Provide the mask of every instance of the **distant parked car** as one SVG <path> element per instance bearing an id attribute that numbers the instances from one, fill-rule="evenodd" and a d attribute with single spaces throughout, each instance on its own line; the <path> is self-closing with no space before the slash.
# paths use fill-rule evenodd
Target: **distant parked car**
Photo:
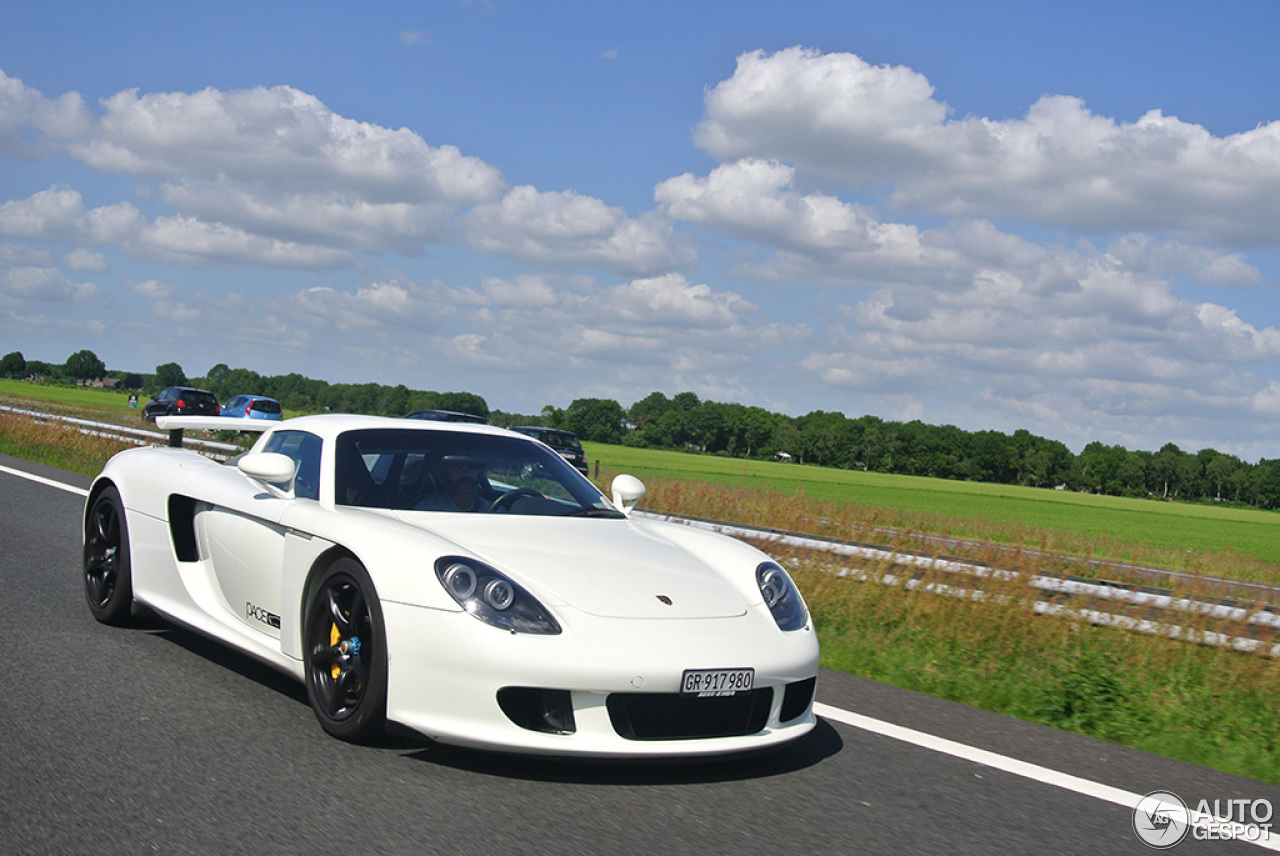
<path id="1" fill-rule="evenodd" d="M 228 400 L 221 410 L 221 416 L 231 417 L 276 420 L 282 420 L 282 409 L 280 404 L 277 400 L 263 396 L 251 395 L 237 395 Z"/>
<path id="2" fill-rule="evenodd" d="M 404 418 L 434 421 L 455 422 L 466 422 L 482 424 L 489 424 L 486 418 L 473 414 L 452 411 L 428 409 L 412 411 Z"/>
<path id="3" fill-rule="evenodd" d="M 154 421 L 157 416 L 166 415 L 204 416 L 219 415 L 220 408 L 213 394 L 205 390 L 182 386 L 166 387 L 143 406 L 142 417 L 145 421 Z"/>
<path id="4" fill-rule="evenodd" d="M 578 438 L 573 432 L 536 426 L 514 426 L 511 430 L 539 440 L 549 446 L 585 476 L 589 474 L 589 468 L 584 451 Z"/>

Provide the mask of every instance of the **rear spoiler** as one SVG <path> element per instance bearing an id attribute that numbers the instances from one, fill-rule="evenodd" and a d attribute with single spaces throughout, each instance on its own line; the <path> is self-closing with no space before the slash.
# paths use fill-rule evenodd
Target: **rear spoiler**
<path id="1" fill-rule="evenodd" d="M 224 430 L 262 432 L 278 424 L 278 421 L 235 417 L 207 416 L 179 416 L 165 415 L 156 417 L 155 423 L 158 429 L 169 431 L 168 446 L 182 448 L 185 429 L 200 430 Z"/>

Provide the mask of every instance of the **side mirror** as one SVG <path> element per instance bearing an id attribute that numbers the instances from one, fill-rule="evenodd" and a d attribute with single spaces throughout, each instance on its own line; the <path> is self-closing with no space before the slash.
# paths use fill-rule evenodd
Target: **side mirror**
<path id="1" fill-rule="evenodd" d="M 238 470 L 251 480 L 259 484 L 273 495 L 282 498 L 292 498 L 297 465 L 293 459 L 280 453 L 248 453 L 237 460 Z"/>
<path id="2" fill-rule="evenodd" d="M 646 494 L 647 490 L 643 483 L 637 478 L 630 475 L 623 474 L 615 477 L 611 484 L 612 503 L 622 512 L 629 515 L 639 501 Z"/>

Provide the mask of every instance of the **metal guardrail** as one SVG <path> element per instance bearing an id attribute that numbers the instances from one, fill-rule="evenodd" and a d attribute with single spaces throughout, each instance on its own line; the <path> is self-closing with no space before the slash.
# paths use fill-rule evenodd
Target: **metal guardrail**
<path id="1" fill-rule="evenodd" d="M 906 575 L 871 572 L 859 567 L 843 567 L 835 571 L 843 576 L 977 600 L 1010 597 L 982 590 L 983 579 L 1025 582 L 1028 592 L 1025 600 L 1034 613 L 1069 617 L 1099 625 L 1114 626 L 1176 639 L 1280 658 L 1280 609 L 1280 587 L 1248 583 L 1258 599 L 1179 595 L 1171 589 L 1062 574 L 1030 573 L 992 567 L 986 563 L 781 530 L 745 526 L 728 522 L 637 509 L 633 514 L 714 531 L 748 541 L 828 554 L 840 561 L 872 565 L 892 564 L 908 569 Z M 1238 587 L 1235 580 L 1195 577 L 1196 587 L 1202 590 Z M 1142 572 L 1186 579 L 1189 575 L 1143 567 Z M 941 572 L 956 580 L 955 584 L 926 576 L 927 571 Z M 1192 621 L 1206 626 L 1189 626 Z"/>
<path id="2" fill-rule="evenodd" d="M 0 411 L 26 416 L 41 422 L 58 422 L 75 427 L 81 432 L 89 435 L 113 438 L 133 443 L 138 446 L 161 445 L 171 442 L 171 432 L 134 427 L 31 410 L 0 404 Z M 185 438 L 185 445 L 196 447 L 213 457 L 224 459 L 240 452 L 240 447 L 234 444 L 196 438 Z M 227 430 L 237 430 L 234 420 L 228 419 Z"/>

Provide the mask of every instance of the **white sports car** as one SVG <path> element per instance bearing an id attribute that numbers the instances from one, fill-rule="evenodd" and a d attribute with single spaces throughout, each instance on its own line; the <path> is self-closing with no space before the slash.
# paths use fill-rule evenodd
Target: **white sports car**
<path id="1" fill-rule="evenodd" d="M 631 512 L 645 490 L 634 477 L 618 476 L 608 499 L 549 447 L 522 435 L 490 426 L 344 415 L 319 415 L 244 427 L 264 432 L 250 451 L 227 465 L 180 446 L 182 428 L 226 428 L 217 417 L 160 417 L 158 425 L 174 432 L 170 446 L 125 451 L 112 458 L 92 486 L 85 508 L 83 570 L 89 609 L 102 623 L 127 624 L 139 605 L 240 650 L 302 681 L 318 721 L 331 736 L 354 741 L 373 739 L 395 724 L 440 742 L 507 751 L 608 757 L 710 755 L 778 745 L 811 731 L 819 646 L 801 595 L 782 567 L 748 544 L 681 525 L 643 520 Z"/>

